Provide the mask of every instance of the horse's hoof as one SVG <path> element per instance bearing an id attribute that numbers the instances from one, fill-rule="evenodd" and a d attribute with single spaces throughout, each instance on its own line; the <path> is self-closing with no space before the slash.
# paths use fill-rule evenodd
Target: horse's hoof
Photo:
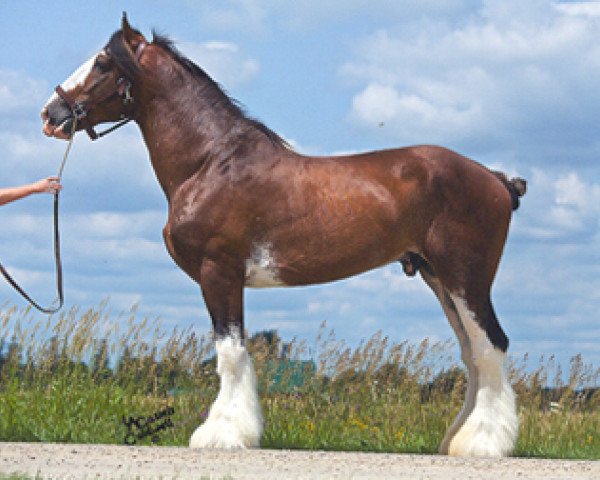
<path id="1" fill-rule="evenodd" d="M 195 431 L 191 436 L 189 444 L 190 448 L 207 448 L 230 449 L 237 449 L 256 448 L 260 446 L 261 429 L 251 429 L 245 431 L 245 432 L 231 422 L 224 419 L 214 421 L 208 420 Z"/>
<path id="2" fill-rule="evenodd" d="M 506 390 L 500 398 L 505 401 L 503 405 L 498 402 L 488 409 L 477 406 L 463 425 L 447 444 L 442 446 L 442 453 L 446 453 L 451 456 L 470 457 L 506 457 L 512 455 L 518 436 L 518 419 L 514 405 L 514 396 L 511 391 Z"/>

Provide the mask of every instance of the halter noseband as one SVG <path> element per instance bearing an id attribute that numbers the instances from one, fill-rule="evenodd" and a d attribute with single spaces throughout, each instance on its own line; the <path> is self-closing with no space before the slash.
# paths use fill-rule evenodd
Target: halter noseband
<path id="1" fill-rule="evenodd" d="M 83 126 L 91 140 L 95 140 L 108 134 L 132 120 L 132 106 L 135 100 L 131 94 L 132 81 L 124 76 L 120 76 L 116 83 L 116 88 L 100 98 L 90 102 L 78 102 L 73 98 L 59 85 L 55 88 L 55 92 L 65 101 L 79 124 Z M 93 126 L 88 122 L 88 112 L 94 107 L 116 95 L 121 96 L 125 110 L 121 115 L 122 120 L 116 124 L 102 132 L 96 133 Z M 135 59 L 138 63 L 142 54 L 148 43 L 142 40 L 137 47 L 135 53 Z"/>

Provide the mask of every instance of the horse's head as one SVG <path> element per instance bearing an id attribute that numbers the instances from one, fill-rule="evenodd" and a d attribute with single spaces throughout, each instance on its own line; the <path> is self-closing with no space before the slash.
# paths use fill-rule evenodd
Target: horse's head
<path id="1" fill-rule="evenodd" d="M 131 117 L 133 110 L 132 85 L 139 80 L 139 59 L 147 43 L 141 33 L 131 28 L 124 13 L 122 23 L 122 29 L 114 33 L 105 48 L 79 67 L 69 78 L 59 85 L 42 110 L 43 131 L 46 135 L 66 140 L 71 136 L 75 118 L 77 119 L 76 130 L 86 129 L 91 138 L 97 137 L 92 127 L 103 122 L 112 122 Z"/>

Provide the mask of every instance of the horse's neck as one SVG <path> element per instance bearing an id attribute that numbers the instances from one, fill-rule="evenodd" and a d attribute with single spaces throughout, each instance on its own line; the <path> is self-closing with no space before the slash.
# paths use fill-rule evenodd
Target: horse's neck
<path id="1" fill-rule="evenodd" d="M 209 161 L 215 156 L 215 149 L 222 145 L 228 133 L 227 125 L 233 125 L 236 120 L 223 108 L 221 112 L 197 94 L 190 95 L 190 90 L 183 90 L 181 86 L 167 85 L 162 86 L 165 90 L 159 94 L 148 95 L 148 101 L 142 102 L 144 106 L 137 119 L 146 143 L 156 175 L 168 199 L 181 184 L 194 175 Z"/>

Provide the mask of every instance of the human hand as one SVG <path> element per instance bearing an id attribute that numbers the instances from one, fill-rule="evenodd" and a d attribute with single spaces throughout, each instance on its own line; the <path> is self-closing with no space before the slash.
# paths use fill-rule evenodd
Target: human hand
<path id="1" fill-rule="evenodd" d="M 62 186 L 59 182 L 59 178 L 55 176 L 51 176 L 44 179 L 42 179 L 32 184 L 31 184 L 33 192 L 38 193 L 45 193 L 43 192 L 51 193 L 59 192 L 62 188 Z"/>

